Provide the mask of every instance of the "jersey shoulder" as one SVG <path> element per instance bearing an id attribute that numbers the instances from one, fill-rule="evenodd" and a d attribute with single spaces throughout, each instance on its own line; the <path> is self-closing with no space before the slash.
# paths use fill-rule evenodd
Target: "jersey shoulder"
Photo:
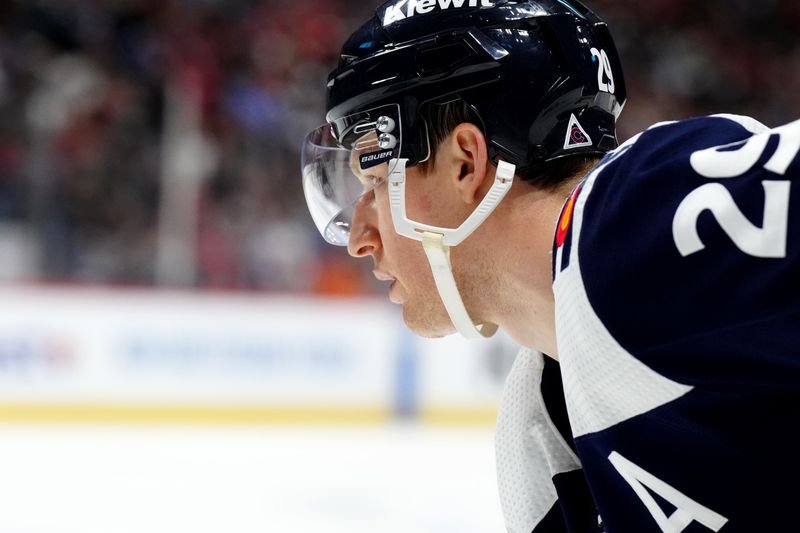
<path id="1" fill-rule="evenodd" d="M 655 125 L 627 142 L 601 162 L 576 191 L 566 212 L 574 209 L 580 223 L 571 236 L 569 224 L 559 224 L 555 250 L 554 275 L 576 261 L 592 307 L 615 338 L 635 352 L 707 332 L 720 331 L 800 308 L 800 296 L 794 288 L 793 273 L 800 264 L 800 169 L 800 120 L 772 130 L 748 117 L 721 115 Z"/>
<path id="2" fill-rule="evenodd" d="M 579 457 L 599 512 L 611 531 L 666 531 L 678 508 L 693 520 L 680 526 L 689 531 L 778 531 L 787 521 L 791 504 L 781 486 L 800 474 L 797 452 L 781 437 L 795 414 L 800 387 L 800 327 L 800 286 L 795 282 L 800 260 L 800 204 L 799 187 L 800 122 L 769 130 L 746 118 L 725 116 L 701 118 L 653 127 L 608 156 L 584 181 L 567 203 L 556 238 L 555 271 L 556 328 L 567 410 Z M 734 472 L 738 483 L 728 482 Z"/>

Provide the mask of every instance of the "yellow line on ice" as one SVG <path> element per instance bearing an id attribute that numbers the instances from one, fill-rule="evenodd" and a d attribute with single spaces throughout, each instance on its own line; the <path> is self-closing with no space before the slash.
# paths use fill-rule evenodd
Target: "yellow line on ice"
<path id="1" fill-rule="evenodd" d="M 0 405 L 0 423 L 29 424 L 82 424 L 169 425 L 254 425 L 369 426 L 385 424 L 393 420 L 392 413 L 389 409 L 349 407 L 297 407 L 193 405 L 92 404 L 61 404 L 9 403 Z M 454 427 L 485 427 L 494 425 L 495 413 L 494 409 L 449 408 L 422 409 L 416 419 L 428 425 Z"/>
<path id="2" fill-rule="evenodd" d="M 497 413 L 495 408 L 452 408 L 430 408 L 422 410 L 419 417 L 425 424 L 436 426 L 461 427 L 494 427 Z"/>

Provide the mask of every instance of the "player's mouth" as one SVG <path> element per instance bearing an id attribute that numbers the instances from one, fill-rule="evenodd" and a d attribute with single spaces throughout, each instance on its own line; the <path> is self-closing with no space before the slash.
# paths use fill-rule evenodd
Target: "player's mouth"
<path id="1" fill-rule="evenodd" d="M 376 269 L 373 272 L 373 273 L 377 280 L 382 281 L 389 281 L 393 282 L 397 280 L 396 279 L 395 277 L 383 271 Z"/>
<path id="2" fill-rule="evenodd" d="M 391 282 L 389 289 L 389 298 L 392 302 L 396 303 L 400 303 L 397 297 L 396 291 L 397 283 L 397 279 L 389 273 L 376 269 L 372 271 L 376 279 L 380 281 L 386 281 Z"/>

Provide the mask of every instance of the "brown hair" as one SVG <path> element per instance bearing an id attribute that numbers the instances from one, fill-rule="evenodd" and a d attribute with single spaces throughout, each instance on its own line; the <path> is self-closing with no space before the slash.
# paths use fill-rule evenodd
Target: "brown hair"
<path id="1" fill-rule="evenodd" d="M 462 123 L 470 123 L 485 131 L 481 120 L 477 113 L 462 99 L 457 98 L 444 102 L 427 104 L 420 110 L 420 115 L 427 126 L 430 149 L 430 156 L 426 161 L 419 163 L 421 171 L 428 173 L 435 165 L 436 154 L 440 145 L 456 126 Z M 575 155 L 557 159 L 529 168 L 519 170 L 517 174 L 525 181 L 537 188 L 550 191 L 557 189 L 577 175 L 583 175 L 599 162 L 600 157 L 593 155 Z"/>

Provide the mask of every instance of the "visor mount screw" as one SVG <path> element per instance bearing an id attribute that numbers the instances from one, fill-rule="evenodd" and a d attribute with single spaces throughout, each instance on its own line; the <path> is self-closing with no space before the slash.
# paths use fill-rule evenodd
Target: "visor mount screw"
<path id="1" fill-rule="evenodd" d="M 391 118 L 386 116 L 380 116 L 376 122 L 376 126 L 379 132 L 384 133 L 389 133 L 395 130 L 396 125 L 395 121 Z"/>
<path id="2" fill-rule="evenodd" d="M 378 141 L 380 148 L 386 150 L 390 149 L 394 149 L 397 145 L 397 138 L 391 134 L 385 133 L 379 136 Z"/>

